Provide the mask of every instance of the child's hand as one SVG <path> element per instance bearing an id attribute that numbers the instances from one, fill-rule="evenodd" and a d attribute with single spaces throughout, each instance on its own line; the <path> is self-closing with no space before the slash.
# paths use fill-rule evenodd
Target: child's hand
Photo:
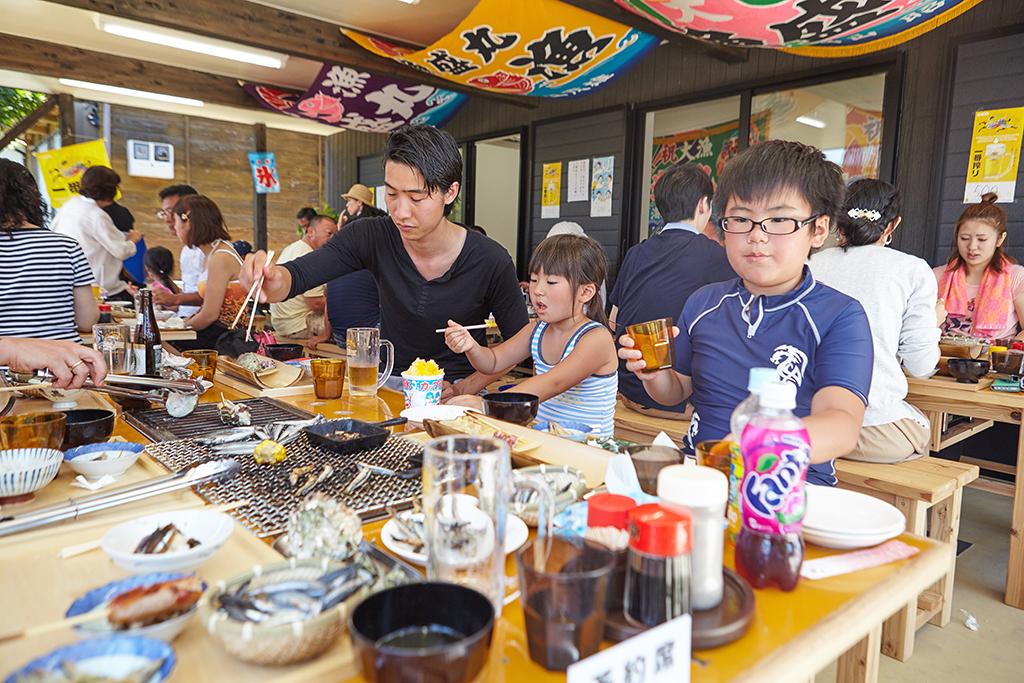
<path id="1" fill-rule="evenodd" d="M 936 314 L 937 326 L 941 328 L 946 321 L 947 317 L 947 313 L 944 300 L 940 298 L 937 301 L 935 310 Z"/>
<path id="2" fill-rule="evenodd" d="M 477 342 L 472 336 L 470 332 L 456 322 L 449 320 L 448 325 L 445 331 L 445 341 L 448 347 L 455 353 L 466 353 L 478 346 Z"/>
<path id="3" fill-rule="evenodd" d="M 624 335 L 619 338 L 619 343 L 620 347 L 617 353 L 619 358 L 626 361 L 626 369 L 638 375 L 641 380 L 652 377 L 661 370 L 648 371 L 645 361 L 643 360 L 641 351 L 636 348 L 634 340 L 629 335 Z M 672 332 L 673 339 L 679 335 L 679 328 L 673 325 Z"/>

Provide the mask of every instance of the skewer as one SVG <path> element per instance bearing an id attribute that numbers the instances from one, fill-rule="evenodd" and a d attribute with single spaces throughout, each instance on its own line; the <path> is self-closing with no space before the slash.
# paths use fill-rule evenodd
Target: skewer
<path id="1" fill-rule="evenodd" d="M 496 326 L 489 323 L 485 323 L 476 325 L 466 326 L 462 329 L 471 330 L 482 329 Z M 435 333 L 445 333 L 447 328 L 442 328 L 437 330 L 436 328 Z"/>
<path id="2" fill-rule="evenodd" d="M 109 616 L 110 610 L 107 606 L 75 616 L 26 628 L 22 630 L 0 635 L 0 643 L 37 636 L 67 627 L 71 627 L 100 619 L 105 619 Z"/>
<path id="3" fill-rule="evenodd" d="M 258 288 L 256 293 L 253 298 L 253 304 L 247 328 L 245 340 L 247 342 L 251 341 L 251 331 L 259 302 L 259 298 L 262 293 L 262 288 L 265 278 L 265 273 L 262 273 L 258 281 Z M 272 264 L 275 253 L 274 250 L 270 250 L 267 255 L 266 263 Z"/>

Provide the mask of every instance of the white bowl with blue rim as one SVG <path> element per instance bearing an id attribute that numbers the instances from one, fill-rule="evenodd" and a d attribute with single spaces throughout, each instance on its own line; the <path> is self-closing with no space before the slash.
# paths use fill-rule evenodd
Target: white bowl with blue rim
<path id="1" fill-rule="evenodd" d="M 107 607 L 114 598 L 134 589 L 184 578 L 190 574 L 178 572 L 157 572 L 114 581 L 89 591 L 75 600 L 65 613 L 65 617 L 69 618 Z M 170 642 L 180 634 L 197 612 L 197 603 L 191 606 L 188 610 L 163 621 L 144 626 L 122 630 L 111 624 L 108 619 L 102 618 L 76 625 L 73 630 L 82 638 L 95 638 L 121 634 L 125 635 L 149 637 Z M 204 592 L 207 586 L 203 581 L 202 585 Z"/>
<path id="2" fill-rule="evenodd" d="M 164 512 L 130 520 L 108 530 L 101 540 L 101 549 L 120 567 L 132 573 L 169 572 L 193 570 L 211 558 L 227 541 L 234 529 L 234 520 L 227 514 L 208 510 L 196 509 Z M 166 524 L 174 524 L 186 537 L 196 539 L 200 543 L 190 549 L 161 553 L 136 553 L 135 549 L 141 540 Z"/>
<path id="3" fill-rule="evenodd" d="M 176 660 L 173 648 L 162 640 L 137 636 L 115 636 L 108 638 L 91 639 L 58 648 L 34 660 L 14 671 L 5 679 L 5 683 L 17 683 L 20 678 L 36 670 L 56 672 L 64 670 L 65 665 L 69 665 L 82 674 L 115 679 L 123 679 L 144 667 L 159 665 L 155 672 L 147 679 L 145 683 L 160 683 L 168 678 L 175 665 Z"/>
<path id="4" fill-rule="evenodd" d="M 118 477 L 135 463 L 145 446 L 137 443 L 121 442 L 108 442 L 84 445 L 69 449 L 64 454 L 64 459 L 74 471 L 90 479 L 98 479 L 104 476 Z"/>
<path id="5" fill-rule="evenodd" d="M 574 421 L 562 421 L 560 420 L 556 422 L 559 428 L 566 432 L 559 434 L 552 434 L 574 441 L 584 443 L 593 431 L 592 427 L 585 423 Z M 550 432 L 550 422 L 543 420 L 533 423 L 533 429 L 545 432 Z"/>
<path id="6" fill-rule="evenodd" d="M 37 448 L 20 448 L 0 451 L 0 498 L 22 496 L 33 493 L 48 485 L 57 476 L 64 454 L 57 449 Z"/>

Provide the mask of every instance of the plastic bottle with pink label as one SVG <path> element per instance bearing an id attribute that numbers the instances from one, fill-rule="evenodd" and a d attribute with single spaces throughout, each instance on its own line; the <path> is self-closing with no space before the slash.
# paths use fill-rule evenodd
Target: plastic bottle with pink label
<path id="1" fill-rule="evenodd" d="M 804 554 L 804 547 L 801 532 L 806 503 L 804 488 L 807 470 L 810 460 L 810 440 L 802 421 L 792 414 L 796 397 L 796 387 L 790 382 L 772 382 L 765 385 L 760 397 L 758 412 L 753 415 L 740 436 L 740 446 L 744 467 L 741 489 L 741 527 L 735 548 L 735 568 L 755 588 L 774 586 L 786 591 L 794 589 L 798 582 Z"/>

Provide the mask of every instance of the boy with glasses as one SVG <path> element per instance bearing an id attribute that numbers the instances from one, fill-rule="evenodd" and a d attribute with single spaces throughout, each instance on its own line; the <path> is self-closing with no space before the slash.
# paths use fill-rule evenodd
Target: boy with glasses
<path id="1" fill-rule="evenodd" d="M 791 382 L 798 388 L 796 414 L 803 418 L 811 438 L 812 464 L 806 481 L 813 484 L 836 485 L 833 459 L 850 453 L 857 443 L 871 381 L 873 358 L 871 331 L 864 310 L 856 300 L 815 281 L 805 263 L 811 249 L 821 246 L 842 203 L 844 188 L 841 169 L 816 149 L 796 142 L 775 140 L 755 145 L 730 161 L 722 173 L 713 202 L 713 212 L 724 235 L 726 254 L 739 278 L 703 287 L 690 297 L 678 319 L 675 368 L 649 373 L 629 336 L 622 336 L 619 355 L 643 383 L 648 394 L 661 404 L 672 405 L 689 398 L 695 407 L 686 447 L 707 439 L 721 439 L 729 433 L 729 419 L 736 405 L 745 398 L 748 372 L 751 367 L 776 367 L 782 380 Z"/>

